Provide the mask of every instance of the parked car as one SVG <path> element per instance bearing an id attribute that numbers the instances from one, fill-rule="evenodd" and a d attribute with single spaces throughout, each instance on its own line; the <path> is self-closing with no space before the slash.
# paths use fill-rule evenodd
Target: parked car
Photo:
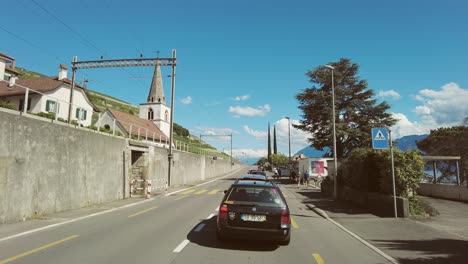
<path id="1" fill-rule="evenodd" d="M 283 245 L 288 245 L 290 241 L 291 222 L 289 208 L 283 195 L 280 189 L 274 182 L 266 181 L 238 180 L 231 185 L 229 189 L 225 191 L 225 195 L 220 205 L 217 221 L 217 228 L 216 233 L 219 240 L 230 238 L 263 240 L 271 240 Z"/>
<path id="2" fill-rule="evenodd" d="M 255 174 L 262 175 L 266 176 L 266 173 L 264 171 L 258 170 L 250 170 L 246 173 L 249 174 Z"/>
<path id="3" fill-rule="evenodd" d="M 268 181 L 267 176 L 258 174 L 247 174 L 245 175 L 244 175 L 240 178 L 238 179 L 249 180 L 257 180 Z"/>

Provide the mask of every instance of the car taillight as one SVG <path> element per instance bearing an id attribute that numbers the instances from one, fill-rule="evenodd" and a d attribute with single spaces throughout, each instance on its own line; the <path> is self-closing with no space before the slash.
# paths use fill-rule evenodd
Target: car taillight
<path id="1" fill-rule="evenodd" d="M 286 210 L 282 210 L 281 215 L 281 224 L 283 228 L 283 225 L 290 225 L 291 223 L 289 211 L 285 209 Z"/>
<path id="2" fill-rule="evenodd" d="M 219 219 L 226 219 L 227 215 L 228 209 L 227 205 L 222 205 L 221 207 L 220 205 L 218 216 Z"/>

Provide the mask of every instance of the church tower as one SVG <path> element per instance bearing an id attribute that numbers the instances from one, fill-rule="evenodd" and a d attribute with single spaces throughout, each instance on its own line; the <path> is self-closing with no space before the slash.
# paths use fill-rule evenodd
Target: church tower
<path id="1" fill-rule="evenodd" d="M 166 100 L 163 85 L 161 71 L 159 61 L 155 68 L 151 84 L 149 93 L 147 98 L 147 102 L 140 104 L 140 108 L 139 117 L 145 119 L 152 120 L 157 127 L 167 136 L 169 136 L 170 124 L 170 108 L 166 104 Z"/>

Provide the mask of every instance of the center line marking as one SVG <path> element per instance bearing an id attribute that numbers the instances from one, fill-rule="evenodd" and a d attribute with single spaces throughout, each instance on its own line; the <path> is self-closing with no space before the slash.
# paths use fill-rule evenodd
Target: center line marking
<path id="1" fill-rule="evenodd" d="M 197 190 L 192 189 L 191 190 L 187 190 L 187 191 L 180 193 L 183 195 L 191 193 Z"/>
<path id="2" fill-rule="evenodd" d="M 293 220 L 295 219 L 291 217 L 291 223 L 294 229 L 298 229 L 298 226 L 295 220 Z"/>
<path id="3" fill-rule="evenodd" d="M 201 190 L 195 193 L 196 194 L 199 195 L 197 194 L 202 194 L 208 191 L 206 190 Z"/>
<path id="4" fill-rule="evenodd" d="M 0 260 L 0 264 L 5 264 L 16 260 L 27 256 L 42 250 L 52 247 L 67 241 L 78 237 L 78 235 L 74 235 L 64 239 L 50 243 L 41 247 L 31 250 L 15 256 L 9 258 L 4 260 Z"/>
<path id="5" fill-rule="evenodd" d="M 206 224 L 200 224 L 195 230 L 195 232 L 200 232 L 203 228 L 205 225 Z"/>
<path id="6" fill-rule="evenodd" d="M 221 190 L 218 189 L 216 189 L 212 191 L 207 194 L 213 195 L 214 194 L 215 194 Z"/>
<path id="7" fill-rule="evenodd" d="M 128 218 L 131 218 L 142 214 L 155 209 L 159 207 L 157 206 L 155 207 L 154 207 L 144 210 L 128 216 Z"/>
<path id="8" fill-rule="evenodd" d="M 187 197 L 190 195 L 184 195 L 182 196 L 181 196 L 175 199 L 176 201 Z"/>
<path id="9" fill-rule="evenodd" d="M 185 240 L 181 242 L 173 251 L 173 252 L 178 253 L 179 253 L 183 250 L 186 245 L 190 243 L 190 241 L 189 240 Z"/>
<path id="10" fill-rule="evenodd" d="M 317 263 L 318 264 L 323 264 L 325 263 L 321 257 L 320 254 L 319 254 L 316 253 L 312 254 Z"/>

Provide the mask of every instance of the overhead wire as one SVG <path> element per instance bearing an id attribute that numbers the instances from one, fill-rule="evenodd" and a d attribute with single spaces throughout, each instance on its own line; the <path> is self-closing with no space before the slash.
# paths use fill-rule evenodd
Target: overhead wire
<path id="1" fill-rule="evenodd" d="M 103 56 L 109 57 L 107 53 L 99 48 L 93 43 L 84 36 L 70 26 L 43 6 L 34 0 L 29 0 L 32 2 L 43 11 L 61 24 L 71 32 L 78 36 L 80 40 L 84 43 L 89 47 L 99 52 L 101 56 L 105 55 Z M 125 68 L 119 67 L 119 69 L 124 71 L 132 77 L 135 77 L 132 73 Z M 139 80 L 137 80 L 137 81 L 141 87 L 141 88 L 145 88 L 143 83 Z"/>

